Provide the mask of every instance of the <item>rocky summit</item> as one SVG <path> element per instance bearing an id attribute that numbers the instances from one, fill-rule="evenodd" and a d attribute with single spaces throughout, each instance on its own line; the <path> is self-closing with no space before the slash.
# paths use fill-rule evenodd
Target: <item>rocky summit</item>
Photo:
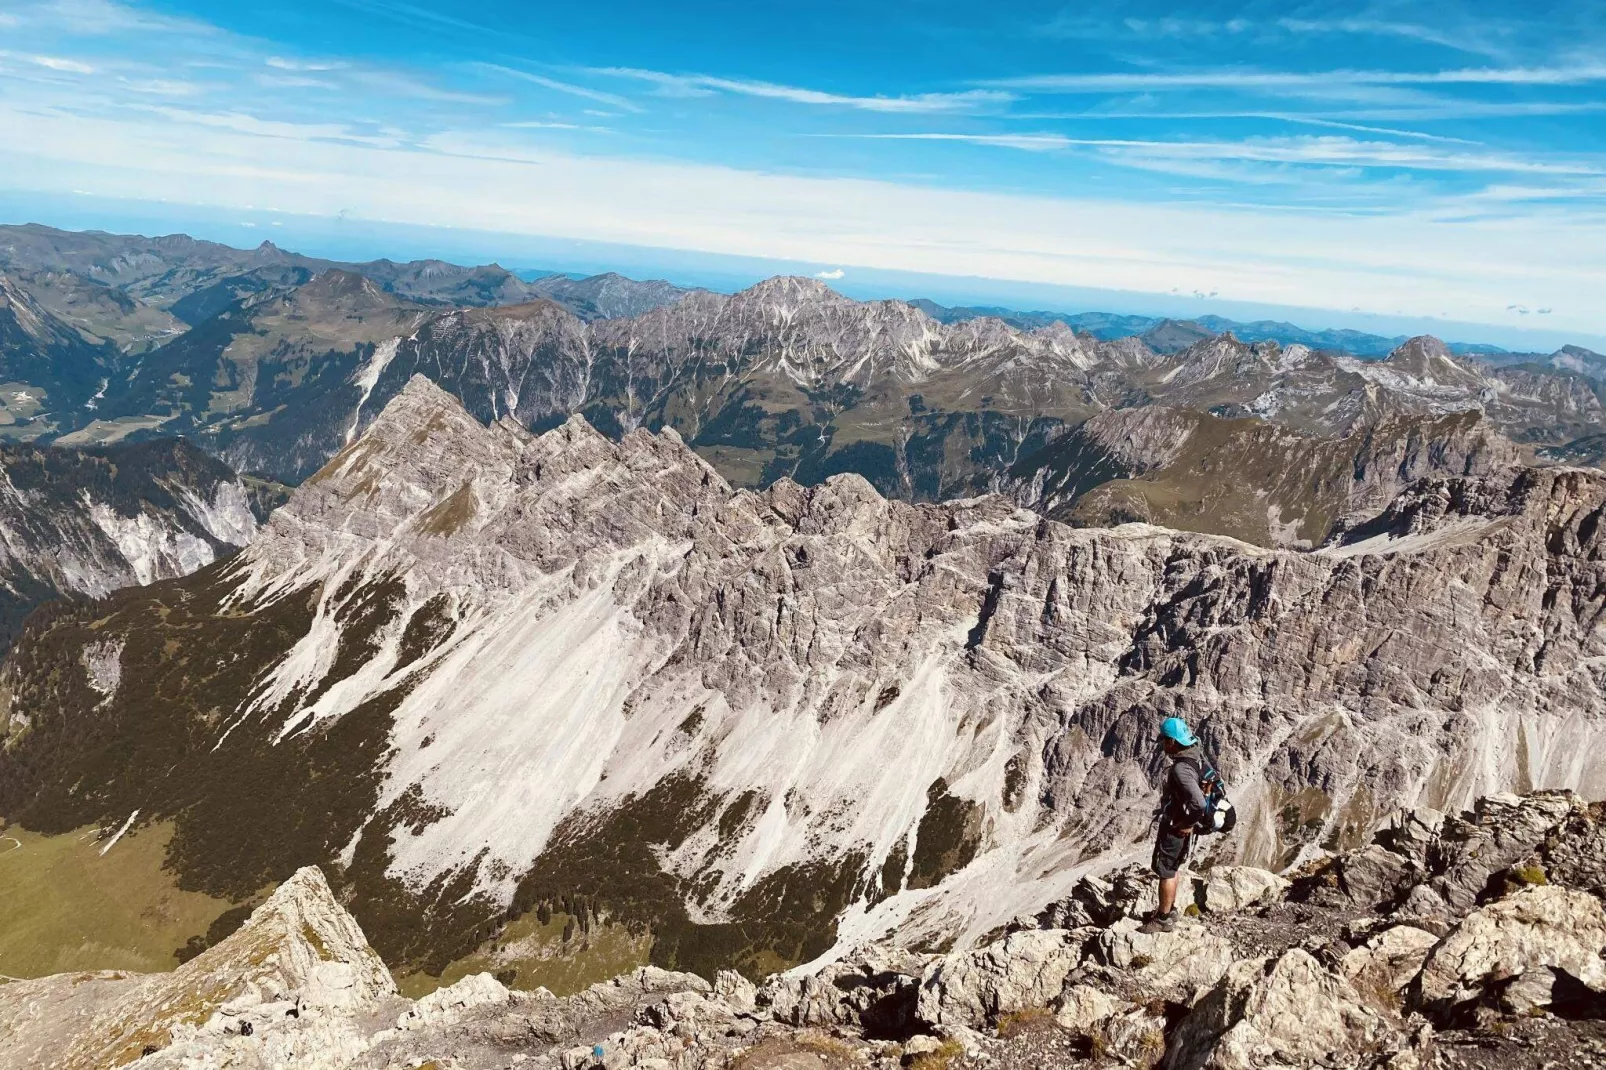
<path id="1" fill-rule="evenodd" d="M 763 491 L 734 489 L 672 430 L 608 439 L 577 417 L 539 435 L 506 418 L 484 425 L 432 381 L 416 376 L 354 440 L 292 495 L 242 553 L 190 575 L 35 614 L 0 671 L 0 814 L 43 834 L 138 821 L 171 823 L 166 862 L 183 887 L 242 903 L 309 864 L 323 868 L 385 962 L 404 977 L 446 979 L 481 961 L 526 988 L 552 953 L 527 942 L 552 916 L 570 917 L 563 954 L 608 947 L 666 969 L 765 975 L 883 940 L 923 951 L 965 947 L 1070 895 L 1083 877 L 1145 856 L 1161 763 L 1152 744 L 1161 717 L 1187 716 L 1216 756 L 1242 816 L 1236 834 L 1206 844 L 1198 862 L 1291 872 L 1364 844 L 1403 805 L 1457 812 L 1492 792 L 1555 788 L 1606 796 L 1606 705 L 1601 682 L 1605 476 L 1582 469 L 1497 466 L 1484 475 L 1419 479 L 1315 552 L 1277 550 L 1141 524 L 1075 529 L 993 496 L 922 505 L 888 500 L 851 473 L 808 489 L 784 479 Z M 1480 891 L 1429 881 L 1415 908 L 1465 913 Z"/>
<path id="2" fill-rule="evenodd" d="M 1459 815 L 1426 808 L 1395 811 L 1370 843 L 1279 875 L 1230 863 L 1203 867 L 1191 878 L 1187 916 L 1172 933 L 1144 934 L 1137 917 L 1154 904 L 1154 878 L 1134 867 L 1084 876 L 1038 914 L 1017 917 L 968 948 L 941 953 L 881 940 L 854 946 L 820 969 L 777 974 L 757 984 L 726 970 L 711 978 L 646 966 L 566 997 L 510 989 L 488 973 L 473 974 L 418 999 L 405 999 L 317 867 L 294 872 L 237 932 L 169 974 L 79 973 L 0 984 L 0 1063 L 61 1068 L 341 1068 L 791 1070 L 1139 1067 L 1169 1070 L 1578 1068 L 1602 1065 L 1606 1051 L 1606 811 L 1568 792 L 1485 796 Z"/>

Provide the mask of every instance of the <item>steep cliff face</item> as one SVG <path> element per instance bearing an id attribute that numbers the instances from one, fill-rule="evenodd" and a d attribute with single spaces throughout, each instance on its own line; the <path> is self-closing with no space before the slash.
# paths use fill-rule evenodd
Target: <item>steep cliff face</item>
<path id="1" fill-rule="evenodd" d="M 1310 548 L 1326 542 L 1351 523 L 1372 517 L 1409 484 L 1427 477 L 1487 475 L 1519 462 L 1521 451 L 1478 413 L 1465 412 L 1436 417 L 1389 417 L 1342 437 L 1313 435 L 1255 418 L 1226 419 L 1187 409 L 1152 405 L 1104 412 L 1014 466 L 1000 485 L 1025 505 L 1074 524 L 1101 526 L 1136 521 L 1235 537 L 1259 545 Z"/>
<path id="2" fill-rule="evenodd" d="M 41 602 L 59 596 L 103 597 L 118 588 L 186 575 L 245 545 L 278 499 L 279 489 L 237 477 L 230 469 L 180 440 L 160 440 L 98 451 L 17 445 L 0 446 L 0 648 L 8 647 L 24 617 Z"/>
<path id="3" fill-rule="evenodd" d="M 1232 783 L 1242 816 L 1234 857 L 1277 867 L 1362 840 L 1399 803 L 1456 807 L 1487 791 L 1552 785 L 1606 792 L 1606 706 L 1601 681 L 1605 478 L 1585 470 L 1505 468 L 1484 477 L 1418 482 L 1377 520 L 1318 553 L 1276 551 L 1143 525 L 1075 530 L 991 496 L 928 506 L 886 500 L 858 476 L 736 492 L 673 432 L 606 438 L 577 418 L 538 436 L 505 419 L 485 427 L 433 383 L 415 376 L 365 431 L 297 492 L 242 555 L 191 577 L 38 617 L 3 667 L 10 740 L 0 756 L 0 813 L 55 831 L 135 810 L 177 820 L 172 862 L 193 886 L 241 896 L 311 861 L 336 865 L 359 918 L 387 960 L 438 971 L 515 913 L 579 894 L 654 932 L 654 960 L 706 968 L 810 960 L 841 940 L 894 931 L 909 941 L 968 940 L 1057 895 L 1088 866 L 1142 853 L 1160 767 L 1152 743 L 1159 718 L 1177 712 L 1195 721 Z M 104 692 L 76 672 L 90 647 L 120 639 L 119 685 Z"/>

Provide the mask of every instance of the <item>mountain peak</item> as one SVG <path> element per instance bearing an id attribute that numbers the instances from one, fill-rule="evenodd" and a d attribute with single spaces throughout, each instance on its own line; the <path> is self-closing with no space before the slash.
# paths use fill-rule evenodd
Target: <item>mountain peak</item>
<path id="1" fill-rule="evenodd" d="M 1421 335 L 1410 338 L 1392 351 L 1385 359 L 1391 362 L 1401 362 L 1424 361 L 1440 359 L 1451 359 L 1452 355 L 1447 345 L 1437 337 L 1430 335 Z"/>
<path id="2" fill-rule="evenodd" d="M 1391 352 L 1379 365 L 1417 380 L 1427 385 L 1470 385 L 1480 380 L 1478 373 L 1457 362 L 1445 342 L 1431 335 L 1421 335 L 1409 339 Z"/>
<path id="3" fill-rule="evenodd" d="M 736 297 L 748 297 L 769 301 L 795 302 L 840 299 L 841 295 L 820 280 L 799 276 L 783 276 L 766 279 L 738 293 Z"/>

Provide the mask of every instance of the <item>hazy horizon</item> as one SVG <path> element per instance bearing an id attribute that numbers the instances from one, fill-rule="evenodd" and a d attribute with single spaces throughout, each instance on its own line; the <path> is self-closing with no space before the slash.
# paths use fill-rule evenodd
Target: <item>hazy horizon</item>
<path id="1" fill-rule="evenodd" d="M 0 223 L 34 223 L 71 231 L 98 230 L 151 237 L 179 233 L 247 250 L 266 240 L 287 251 L 337 261 L 440 259 L 466 265 L 496 263 L 517 274 L 546 271 L 589 276 L 611 271 L 637 279 L 663 279 L 674 284 L 731 293 L 778 274 L 817 277 L 838 292 L 856 299 L 931 300 L 947 306 L 979 306 L 1070 315 L 1094 312 L 1187 320 L 1213 315 L 1242 322 L 1273 319 L 1312 331 L 1347 329 L 1389 337 L 1431 334 L 1453 343 L 1494 345 L 1512 352 L 1549 353 L 1568 343 L 1594 349 L 1606 348 L 1606 335 L 1457 322 L 1428 317 L 1400 317 L 1161 294 L 854 267 L 825 268 L 818 263 L 728 256 L 638 246 L 381 223 L 350 216 L 327 218 L 258 212 L 250 221 L 169 205 L 138 205 L 86 197 L 40 199 L 33 218 L 24 199 L 0 192 Z"/>
<path id="2" fill-rule="evenodd" d="M 0 136 L 7 146 L 0 191 L 48 223 L 48 204 L 70 196 L 190 214 L 198 228 L 230 215 L 241 231 L 294 219 L 361 221 L 399 246 L 412 226 L 475 235 L 486 258 L 573 246 L 578 260 L 603 247 L 630 261 L 739 275 L 759 264 L 803 265 L 867 288 L 951 279 L 954 293 L 1021 293 L 1015 305 L 1108 293 L 1190 314 L 1292 318 L 1303 324 L 1422 323 L 1509 347 L 1515 337 L 1606 339 L 1606 171 L 1600 115 L 1606 9 L 1582 4 L 1301 3 L 1297 8 L 1246 0 L 1173 6 L 1151 0 L 1079 10 L 1054 1 L 987 8 L 945 0 L 909 7 L 612 4 L 539 10 L 491 1 L 467 15 L 439 0 L 219 5 L 198 0 L 19 0 L 0 12 Z"/>

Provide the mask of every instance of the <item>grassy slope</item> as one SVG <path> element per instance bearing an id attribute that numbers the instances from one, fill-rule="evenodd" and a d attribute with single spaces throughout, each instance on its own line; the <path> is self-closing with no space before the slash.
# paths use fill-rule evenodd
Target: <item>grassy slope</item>
<path id="1" fill-rule="evenodd" d="M 0 973 L 19 978 L 88 969 L 169 970 L 178 965 L 173 952 L 192 936 L 203 935 L 213 920 L 232 905 L 227 900 L 177 889 L 174 875 L 162 868 L 172 826 L 160 824 L 131 830 L 103 857 L 92 828 L 57 836 L 44 836 L 13 826 L 0 834 L 0 967 Z"/>

